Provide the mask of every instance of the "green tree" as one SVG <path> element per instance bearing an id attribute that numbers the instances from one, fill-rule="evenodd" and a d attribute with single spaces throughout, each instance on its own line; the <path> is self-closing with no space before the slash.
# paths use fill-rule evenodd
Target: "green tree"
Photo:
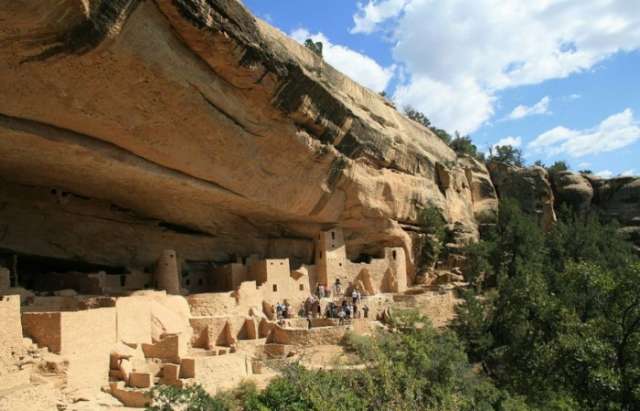
<path id="1" fill-rule="evenodd" d="M 430 128 L 431 124 L 430 120 L 421 112 L 417 110 L 411 106 L 404 106 L 403 110 L 406 116 L 410 119 L 417 122 L 425 127 Z"/>
<path id="2" fill-rule="evenodd" d="M 485 241 L 480 241 L 478 242 L 472 243 L 465 247 L 464 254 L 466 258 L 465 265 L 465 279 L 475 290 L 480 291 L 483 287 L 488 278 L 492 278 L 494 273 L 493 268 L 490 262 L 491 257 L 495 252 L 495 242 Z"/>
<path id="3" fill-rule="evenodd" d="M 470 136 L 461 136 L 457 131 L 454 138 L 450 141 L 449 145 L 457 154 L 462 155 L 469 155 L 484 161 L 484 154 L 478 151 L 477 147 L 472 141 Z"/>
<path id="4" fill-rule="evenodd" d="M 306 39 L 304 43 L 305 47 L 309 49 L 316 54 L 321 57 L 323 56 L 323 43 L 318 41 L 319 42 L 315 42 L 311 39 Z"/>
<path id="5" fill-rule="evenodd" d="M 431 127 L 431 131 L 437 136 L 444 142 L 448 145 L 451 141 L 451 136 L 443 129 L 442 129 L 435 127 Z"/>
<path id="6" fill-rule="evenodd" d="M 456 307 L 456 317 L 450 327 L 459 335 L 472 362 L 481 362 L 487 355 L 493 344 L 493 337 L 490 331 L 492 310 L 492 306 L 484 299 L 480 299 L 473 290 L 467 290 L 462 292 L 462 298 L 464 302 Z"/>
<path id="7" fill-rule="evenodd" d="M 496 146 L 491 149 L 490 152 L 489 160 L 492 161 L 502 162 L 503 163 L 520 167 L 524 166 L 523 165 L 522 154 L 521 150 L 510 145 L 506 145 L 502 146 Z"/>
<path id="8" fill-rule="evenodd" d="M 446 221 L 439 210 L 434 206 L 423 208 L 419 213 L 418 218 L 418 223 L 422 228 L 426 235 L 425 240 L 422 247 L 421 260 L 423 266 L 427 267 L 431 266 L 437 262 L 443 251 L 447 236 L 447 225 Z"/>
<path id="9" fill-rule="evenodd" d="M 557 161 L 547 169 L 550 174 L 552 174 L 560 172 L 569 170 L 569 167 L 565 161 Z"/>
<path id="10" fill-rule="evenodd" d="M 523 398 L 532 409 L 592 410 L 635 410 L 640 402 L 640 274 L 640 264 L 630 245 L 620 236 L 618 225 L 593 214 L 576 213 L 565 208 L 559 211 L 560 220 L 551 231 L 545 232 L 538 227 L 536 218 L 523 214 L 517 204 L 501 204 L 498 224 L 481 241 L 480 261 L 489 261 L 490 270 L 498 273 L 494 288 L 477 297 L 471 293 L 465 294 L 453 327 L 462 341 L 471 359 L 480 363 L 499 389 L 515 398 Z"/>

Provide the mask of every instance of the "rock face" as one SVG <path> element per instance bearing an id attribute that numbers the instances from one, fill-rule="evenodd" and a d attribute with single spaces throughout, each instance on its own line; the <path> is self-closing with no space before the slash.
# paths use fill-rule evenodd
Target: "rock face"
<path id="1" fill-rule="evenodd" d="M 548 173 L 544 168 L 535 166 L 527 168 L 517 167 L 501 163 L 493 162 L 488 165 L 491 175 L 492 180 L 500 198 L 514 198 L 519 202 L 524 211 L 534 214 L 539 216 L 543 225 L 548 229 L 555 223 L 556 217 L 554 209 L 555 199 L 554 193 L 550 182 Z"/>
<path id="2" fill-rule="evenodd" d="M 588 178 L 594 190 L 594 206 L 608 216 L 617 219 L 623 227 L 623 231 L 627 233 L 640 252 L 640 177 L 620 177 L 606 180 L 590 176 Z"/>
<path id="3" fill-rule="evenodd" d="M 330 225 L 344 228 L 347 244 L 353 255 L 378 252 L 383 246 L 404 246 L 411 266 L 411 238 L 407 233 L 416 229 L 417 210 L 431 204 L 442 210 L 445 217 L 475 231 L 477 219 L 490 220 L 496 213 L 495 195 L 483 164 L 461 160 L 433 133 L 400 114 L 380 96 L 348 79 L 311 52 L 250 14 L 237 0 L 185 0 L 163 1 L 117 0 L 19 0 L 0 3 L 0 82 L 4 88 L 0 106 L 0 234 L 0 248 L 41 256 L 78 259 L 94 263 L 139 267 L 152 264 L 165 248 L 193 260 L 229 260 L 254 253 L 309 261 L 313 255 L 313 234 Z"/>
<path id="4" fill-rule="evenodd" d="M 564 171 L 552 174 L 552 178 L 553 186 L 559 202 L 567 203 L 577 210 L 585 211 L 591 208 L 594 196 L 594 192 L 592 184 L 585 176 L 568 171 Z"/>
<path id="5" fill-rule="evenodd" d="M 465 168 L 466 177 L 471 190 L 474 217 L 479 224 L 489 224 L 496 223 L 499 205 L 496 190 L 490 176 L 487 172 L 487 168 L 485 164 L 470 156 L 460 157 L 460 162 Z"/>

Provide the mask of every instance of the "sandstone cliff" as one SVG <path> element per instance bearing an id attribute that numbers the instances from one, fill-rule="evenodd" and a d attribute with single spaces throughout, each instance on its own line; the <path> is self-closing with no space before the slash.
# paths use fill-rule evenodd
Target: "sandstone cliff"
<path id="1" fill-rule="evenodd" d="M 419 208 L 431 205 L 438 207 L 449 221 L 456 221 L 473 234 L 478 220 L 486 222 L 496 215 L 497 202 L 484 164 L 461 159 L 431 132 L 402 115 L 380 96 L 350 80 L 311 52 L 252 15 L 237 0 L 108 0 L 19 0 L 0 3 L 0 83 L 4 88 L 0 106 L 0 248 L 41 256 L 76 259 L 105 265 L 146 266 L 166 248 L 172 248 L 189 260 L 224 260 L 255 253 L 273 256 L 290 256 L 302 262 L 312 259 L 312 238 L 322 227 L 343 226 L 352 255 L 377 252 L 385 245 L 403 245 L 409 254 Z"/>
<path id="2" fill-rule="evenodd" d="M 549 178 L 548 172 L 543 167 L 535 167 L 523 168 L 501 163 L 493 162 L 489 164 L 491 177 L 500 198 L 513 198 L 517 199 L 524 211 L 530 213 L 538 215 L 542 223 L 546 228 L 550 228 L 556 221 L 556 217 L 554 209 L 555 201 L 554 193 Z"/>
<path id="3" fill-rule="evenodd" d="M 459 157 L 428 130 L 403 116 L 382 97 L 350 80 L 313 53 L 254 17 L 237 0 L 111 0 L 19 0 L 0 3 L 0 84 L 4 85 L 0 110 L 0 250 L 114 266 L 141 267 L 151 265 L 164 249 L 173 248 L 184 258 L 197 261 L 227 261 L 255 253 L 272 257 L 291 257 L 296 265 L 313 260 L 313 235 L 330 225 L 343 227 L 351 256 L 379 254 L 383 246 L 404 246 L 412 266 L 412 238 L 419 238 L 418 212 L 425 207 L 436 206 L 465 241 L 476 236 L 478 226 L 495 222 L 499 196 L 517 196 L 528 211 L 539 214 L 547 226 L 555 221 L 554 207 L 566 201 L 581 209 L 596 208 L 620 220 L 640 246 L 640 179 L 624 178 L 605 180 L 565 172 L 550 177 L 544 169 L 491 165 L 491 176 L 484 164 L 467 157 Z"/>

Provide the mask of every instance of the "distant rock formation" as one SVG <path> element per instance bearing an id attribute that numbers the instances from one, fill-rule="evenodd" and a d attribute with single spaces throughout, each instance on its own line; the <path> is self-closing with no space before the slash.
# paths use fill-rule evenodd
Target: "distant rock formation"
<path id="1" fill-rule="evenodd" d="M 550 227 L 556 219 L 554 210 L 558 210 L 563 204 L 578 212 L 596 211 L 609 218 L 617 220 L 622 226 L 622 232 L 627 235 L 640 252 L 640 177 L 620 177 L 605 179 L 592 175 L 563 171 L 549 174 L 545 169 L 538 167 L 522 168 L 495 162 L 488 165 L 492 179 L 499 196 L 516 198 L 525 211 L 539 215 L 546 226 Z"/>

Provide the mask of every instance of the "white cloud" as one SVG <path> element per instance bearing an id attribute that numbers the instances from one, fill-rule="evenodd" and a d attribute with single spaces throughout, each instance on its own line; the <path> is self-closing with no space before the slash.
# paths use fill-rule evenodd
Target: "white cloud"
<path id="1" fill-rule="evenodd" d="M 371 33 L 376 30 L 378 25 L 388 19 L 397 16 L 403 9 L 410 0 L 374 0 L 363 6 L 360 2 L 358 5 L 359 12 L 354 16 L 354 27 L 351 31 L 351 33 Z"/>
<path id="2" fill-rule="evenodd" d="M 541 134 L 527 145 L 528 149 L 535 153 L 550 156 L 564 154 L 574 157 L 578 157 L 612 151 L 625 147 L 640 140 L 640 123 L 634 119 L 632 110 L 628 108 L 622 112 L 613 115 L 607 118 L 594 128 L 582 130 L 575 130 L 559 126 Z"/>
<path id="3" fill-rule="evenodd" d="M 550 98 L 546 96 L 532 106 L 519 105 L 513 109 L 507 118 L 512 120 L 519 119 L 534 115 L 551 114 L 549 110 Z"/>
<path id="4" fill-rule="evenodd" d="M 409 84 L 397 87 L 394 97 L 399 107 L 409 105 L 426 114 L 431 121 L 433 125 L 450 131 L 457 130 L 465 134 L 475 129 L 477 125 L 493 115 L 493 98 L 482 92 L 473 81 L 468 81 L 466 86 L 452 86 L 423 77 L 413 81 Z M 464 116 L 459 115 L 463 112 Z"/>
<path id="5" fill-rule="evenodd" d="M 581 98 L 582 96 L 579 94 L 575 93 L 570 95 L 566 98 L 569 100 L 576 100 Z"/>
<path id="6" fill-rule="evenodd" d="M 635 176 L 636 174 L 636 173 L 634 169 L 631 169 L 624 171 L 621 173 L 620 172 L 620 176 L 627 177 Z"/>
<path id="7" fill-rule="evenodd" d="M 582 162 L 578 164 L 578 168 L 581 169 L 589 169 L 587 168 L 591 167 L 591 163 L 589 162 Z"/>
<path id="8" fill-rule="evenodd" d="M 390 28 L 387 32 L 393 42 L 393 57 L 406 68 L 409 78 L 399 89 L 395 97 L 401 105 L 409 103 L 425 113 L 438 126 L 451 130 L 458 129 L 464 133 L 474 131 L 493 115 L 496 95 L 500 90 L 523 85 L 536 84 L 549 79 L 563 78 L 575 73 L 590 69 L 616 52 L 640 49 L 640 7 L 632 0 L 601 0 L 595 1 L 573 0 L 554 1 L 550 0 L 527 1 L 481 0 L 369 0 L 354 17 L 354 32 L 370 33 L 382 28 Z M 483 103 L 478 106 L 464 103 L 464 97 Z M 445 96 L 434 94 L 434 90 L 447 90 Z"/>
<path id="9" fill-rule="evenodd" d="M 606 179 L 613 177 L 614 173 L 612 171 L 608 170 L 604 170 L 596 173 L 595 175 L 604 178 L 608 178 Z"/>
<path id="10" fill-rule="evenodd" d="M 511 146 L 515 148 L 521 147 L 522 143 L 522 138 L 518 136 L 518 137 L 509 136 L 509 137 L 504 138 L 495 143 L 492 147 L 493 148 L 500 146 Z"/>
<path id="11" fill-rule="evenodd" d="M 291 37 L 301 43 L 310 38 L 315 41 L 319 41 L 323 43 L 323 58 L 330 64 L 351 78 L 363 85 L 377 92 L 384 90 L 393 76 L 395 71 L 395 66 L 383 67 L 371 58 L 344 46 L 332 44 L 323 33 L 312 34 L 304 28 L 299 28 L 291 33 Z"/>

